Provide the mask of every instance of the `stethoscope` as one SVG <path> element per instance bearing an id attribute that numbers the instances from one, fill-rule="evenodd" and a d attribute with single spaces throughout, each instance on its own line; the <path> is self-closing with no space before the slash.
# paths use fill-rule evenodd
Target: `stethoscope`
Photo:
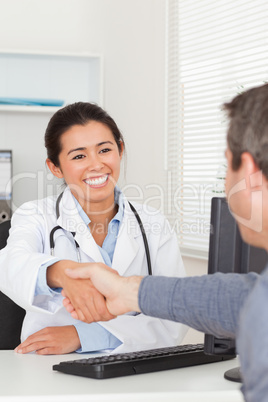
<path id="1" fill-rule="evenodd" d="M 145 250 L 147 262 L 148 270 L 148 274 L 152 276 L 152 272 L 150 255 L 148 243 L 144 227 L 140 217 L 138 213 L 132 204 L 129 201 L 129 205 L 136 218 L 140 228 L 143 239 Z M 51 255 L 54 256 L 54 250 L 55 246 L 54 235 L 57 230 L 60 229 L 62 230 L 61 226 L 58 225 L 53 228 L 50 233 L 50 245 Z M 75 232 L 70 232 L 72 235 L 74 239 L 76 250 L 77 256 L 77 260 L 80 264 L 81 260 L 81 256 L 79 248 L 79 245 L 75 239 Z M 59 205 L 63 195 L 63 191 L 58 197 L 56 201 L 56 213 L 57 221 L 60 215 L 59 209 Z"/>

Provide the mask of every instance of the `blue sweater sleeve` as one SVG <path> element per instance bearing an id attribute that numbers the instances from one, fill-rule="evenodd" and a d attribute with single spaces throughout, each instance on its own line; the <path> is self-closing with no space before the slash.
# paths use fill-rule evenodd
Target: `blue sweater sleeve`
<path id="1" fill-rule="evenodd" d="M 235 337 L 241 309 L 248 295 L 254 286 L 259 275 L 252 273 L 243 275 L 239 274 L 227 274 L 215 273 L 217 274 L 194 277 L 180 278 L 154 277 L 146 277 L 142 280 L 139 291 L 139 305 L 143 314 L 179 322 L 187 325 L 200 331 L 218 336 Z"/>
<path id="2" fill-rule="evenodd" d="M 119 346 L 120 346 L 122 342 L 103 327 L 97 323 L 93 323 L 89 324 L 82 322 L 78 322 L 73 326 L 75 326 L 80 340 L 81 345 L 80 349 L 76 350 L 77 353 L 83 353 L 103 350 L 106 349 L 114 349 Z"/>

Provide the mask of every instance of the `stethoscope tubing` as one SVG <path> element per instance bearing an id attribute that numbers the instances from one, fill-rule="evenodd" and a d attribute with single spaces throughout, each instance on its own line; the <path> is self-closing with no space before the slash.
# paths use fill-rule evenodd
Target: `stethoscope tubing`
<path id="1" fill-rule="evenodd" d="M 147 262 L 148 270 L 148 274 L 152 276 L 152 271 L 150 254 L 149 247 L 144 227 L 140 217 L 134 206 L 129 202 L 130 207 L 136 218 L 140 228 L 143 239 L 145 250 Z M 56 231 L 60 229 L 62 230 L 62 227 L 58 225 L 53 228 L 50 233 L 50 247 L 51 255 L 54 256 L 55 243 L 54 239 L 54 235 Z M 76 248 L 77 253 L 77 257 L 79 264 L 81 261 L 81 257 L 79 249 L 79 245 L 75 239 L 75 232 L 71 232 L 72 236 L 73 236 Z M 56 203 L 56 215 L 57 219 L 58 219 L 60 215 L 59 206 L 61 199 L 63 195 L 63 191 L 58 197 Z"/>
<path id="2" fill-rule="evenodd" d="M 148 270 L 148 274 L 152 276 L 152 272 L 150 254 L 149 247 L 145 231 L 143 224 L 140 217 L 138 213 L 132 204 L 129 202 L 130 207 L 134 214 L 137 220 L 142 234 L 145 250 L 147 262 Z"/>

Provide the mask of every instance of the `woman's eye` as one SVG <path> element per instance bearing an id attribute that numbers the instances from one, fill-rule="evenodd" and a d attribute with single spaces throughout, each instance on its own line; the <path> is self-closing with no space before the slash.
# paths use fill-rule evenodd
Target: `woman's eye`
<path id="1" fill-rule="evenodd" d="M 73 157 L 73 160 L 81 159 L 85 157 L 86 156 L 79 154 L 81 155 L 75 155 L 77 156 Z"/>
<path id="2" fill-rule="evenodd" d="M 112 149 L 106 148 L 104 149 L 103 149 L 99 152 L 102 153 L 106 153 L 110 151 Z"/>

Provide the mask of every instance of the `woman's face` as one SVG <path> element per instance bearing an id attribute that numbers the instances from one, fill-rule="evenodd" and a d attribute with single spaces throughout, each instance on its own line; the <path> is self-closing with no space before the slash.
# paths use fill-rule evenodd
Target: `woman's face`
<path id="1" fill-rule="evenodd" d="M 114 200 L 114 188 L 118 180 L 120 172 L 120 164 L 123 151 L 120 154 L 117 144 L 111 131 L 107 126 L 99 122 L 91 121 L 85 125 L 74 125 L 61 136 L 61 143 L 62 149 L 59 155 L 59 167 L 53 166 L 53 170 L 48 162 L 50 169 L 56 177 L 63 178 L 70 188 L 72 193 L 85 211 L 103 211 L 112 207 Z"/>

